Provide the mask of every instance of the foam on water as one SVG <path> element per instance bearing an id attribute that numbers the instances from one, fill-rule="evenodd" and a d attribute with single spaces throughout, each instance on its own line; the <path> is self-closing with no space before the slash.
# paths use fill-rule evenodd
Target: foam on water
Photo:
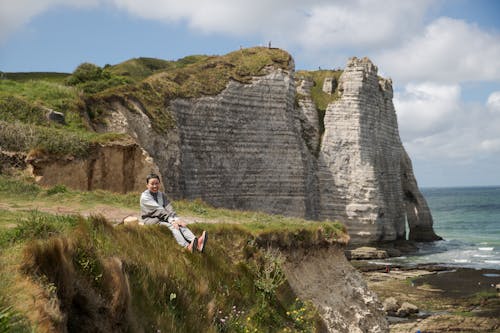
<path id="1" fill-rule="evenodd" d="M 437 234 L 444 238 L 444 240 L 430 243 L 417 243 L 418 251 L 406 257 L 383 259 L 383 265 L 389 262 L 401 264 L 427 264 L 431 263 L 448 265 L 452 267 L 459 267 L 500 269 L 500 187 L 451 188 L 443 188 L 421 189 L 428 203 L 434 220 L 434 228 Z"/>

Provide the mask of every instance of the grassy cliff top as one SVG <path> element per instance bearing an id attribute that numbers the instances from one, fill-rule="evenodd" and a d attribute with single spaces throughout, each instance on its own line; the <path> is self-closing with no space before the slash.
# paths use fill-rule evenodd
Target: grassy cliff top
<path id="1" fill-rule="evenodd" d="M 225 89 L 230 79 L 244 83 L 250 83 L 254 77 L 267 74 L 266 68 L 271 67 L 287 70 L 293 70 L 293 59 L 286 51 L 274 48 L 255 47 L 238 50 L 221 56 L 192 56 L 181 59 L 175 62 L 165 63 L 164 68 L 155 71 L 143 79 L 130 84 L 117 86 L 89 96 L 87 100 L 91 117 L 94 121 L 98 122 L 109 107 L 108 102 L 119 98 L 125 104 L 130 100 L 139 101 L 149 116 L 153 119 L 158 131 L 164 131 L 174 126 L 172 120 L 164 110 L 170 100 L 177 98 L 192 98 L 217 95 Z M 139 63 L 135 59 L 132 63 L 117 65 L 117 68 Z"/>

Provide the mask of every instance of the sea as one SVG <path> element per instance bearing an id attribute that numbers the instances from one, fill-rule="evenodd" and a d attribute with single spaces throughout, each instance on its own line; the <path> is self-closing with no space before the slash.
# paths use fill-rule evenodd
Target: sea
<path id="1" fill-rule="evenodd" d="M 389 259 L 390 263 L 396 263 L 405 265 L 424 264 L 442 264 L 448 266 L 482 269 L 500 269 L 500 186 L 492 186 L 489 187 L 437 188 L 421 188 L 422 193 L 426 199 L 431 211 L 434 222 L 434 231 L 445 240 L 428 243 L 417 243 L 418 251 L 412 255 Z"/>

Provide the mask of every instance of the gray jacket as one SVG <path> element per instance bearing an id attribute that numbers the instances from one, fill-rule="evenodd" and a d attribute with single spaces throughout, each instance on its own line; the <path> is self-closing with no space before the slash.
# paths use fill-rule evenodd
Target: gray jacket
<path id="1" fill-rule="evenodd" d="M 166 196 L 163 192 L 157 192 L 157 200 L 155 200 L 154 196 L 149 190 L 145 190 L 141 195 L 140 200 L 141 215 L 141 219 L 144 224 L 156 224 L 162 222 L 170 222 L 176 218 L 176 213 Z"/>

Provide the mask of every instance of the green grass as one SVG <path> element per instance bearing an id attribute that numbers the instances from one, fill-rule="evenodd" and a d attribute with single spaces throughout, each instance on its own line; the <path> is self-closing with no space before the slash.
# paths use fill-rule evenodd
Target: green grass
<path id="1" fill-rule="evenodd" d="M 69 73 L 47 72 L 4 72 L 0 74 L 2 79 L 14 80 L 15 81 L 23 82 L 35 80 L 42 80 L 51 82 L 62 83 L 70 75 Z"/>
<path id="2" fill-rule="evenodd" d="M 84 128 L 84 122 L 80 115 L 80 110 L 82 103 L 77 90 L 72 87 L 68 87 L 58 83 L 41 80 L 18 81 L 8 80 L 0 80 L 0 120 L 9 121 L 19 120 L 28 123 L 43 124 L 47 124 L 45 117 L 48 108 L 64 114 L 67 126 L 74 128 Z"/>
<path id="3" fill-rule="evenodd" d="M 101 134 L 94 132 L 42 126 L 38 125 L 26 124 L 19 122 L 6 122 L 0 120 L 0 139 L 3 149 L 12 151 L 29 152 L 32 157 L 50 156 L 55 157 L 69 156 L 78 157 L 86 157 L 89 153 L 92 146 L 101 143 L 107 143 L 115 141 L 126 141 L 128 137 L 124 134 L 112 133 L 107 133 Z"/>
<path id="4" fill-rule="evenodd" d="M 334 93 L 330 94 L 325 93 L 322 89 L 325 78 L 330 77 L 336 78 L 337 84 L 342 73 L 342 70 L 319 70 L 317 71 L 299 71 L 295 74 L 297 78 L 304 78 L 306 77 L 312 79 L 314 84 L 311 90 L 311 97 L 317 109 L 318 115 L 320 135 L 323 135 L 325 129 L 324 124 L 324 119 L 326 110 L 329 104 L 333 102 L 339 98 L 339 93 L 337 87 Z M 297 98 L 301 98 L 301 96 L 297 96 Z"/>
<path id="5" fill-rule="evenodd" d="M 167 69 L 174 67 L 173 64 L 175 62 L 159 59 L 142 57 L 138 58 L 131 59 L 115 65 L 105 66 L 106 70 L 115 75 L 132 77 L 135 80 L 141 80 L 153 74 L 154 72 Z"/>

